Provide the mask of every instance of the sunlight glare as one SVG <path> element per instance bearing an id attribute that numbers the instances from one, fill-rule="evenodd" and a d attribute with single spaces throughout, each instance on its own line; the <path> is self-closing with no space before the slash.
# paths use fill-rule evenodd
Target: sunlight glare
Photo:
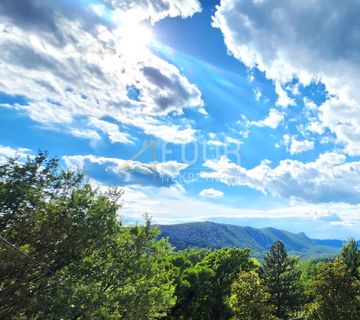
<path id="1" fill-rule="evenodd" d="M 126 53 L 130 55 L 138 55 L 144 53 L 148 48 L 152 42 L 154 38 L 152 31 L 147 27 L 141 24 L 133 24 L 131 25 L 125 26 L 122 28 L 121 37 L 122 50 Z"/>

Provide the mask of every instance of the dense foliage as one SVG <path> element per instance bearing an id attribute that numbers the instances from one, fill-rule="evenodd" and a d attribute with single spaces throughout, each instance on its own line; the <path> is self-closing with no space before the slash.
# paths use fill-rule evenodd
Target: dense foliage
<path id="1" fill-rule="evenodd" d="M 125 228 L 117 221 L 118 200 L 121 193 L 114 189 L 103 195 L 92 188 L 80 173 L 59 170 L 57 160 L 47 160 L 45 153 L 39 155 L 23 164 L 15 158 L 0 166 L 0 224 L 1 236 L 32 258 L 34 261 L 24 256 L 2 241 L 0 249 L 0 319 L 154 319 L 164 315 L 174 302 L 173 293 L 175 289 L 169 270 L 168 257 L 171 251 L 167 241 L 156 239 L 157 233 L 150 226 Z"/>
<path id="2" fill-rule="evenodd" d="M 322 265 L 319 269 L 316 275 L 312 280 L 309 292 L 313 299 L 311 303 L 307 306 L 309 319 L 318 320 L 341 320 L 360 319 L 360 281 L 353 277 L 347 266 L 338 259 L 333 262 Z"/>
<path id="3" fill-rule="evenodd" d="M 251 257 L 251 250 L 234 248 L 173 250 L 166 239 L 160 239 L 158 229 L 151 226 L 149 218 L 144 225 L 124 226 L 118 218 L 120 190 L 112 189 L 105 193 L 93 188 L 79 172 L 61 170 L 57 160 L 49 160 L 46 154 L 41 153 L 23 163 L 15 157 L 0 165 L 0 319 L 18 320 L 29 319 L 126 319 L 147 320 L 151 319 L 216 320 L 224 319 L 253 320 L 299 319 L 318 320 L 351 320 L 360 319 L 360 307 L 359 252 L 356 242 L 351 239 L 343 248 L 339 257 L 328 261 L 305 261 L 289 256 L 282 241 L 275 241 L 261 263 Z"/>

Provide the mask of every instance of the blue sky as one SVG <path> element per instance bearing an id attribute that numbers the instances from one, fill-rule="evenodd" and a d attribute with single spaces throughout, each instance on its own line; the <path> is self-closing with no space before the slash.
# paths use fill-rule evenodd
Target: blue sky
<path id="1" fill-rule="evenodd" d="M 354 14 L 359 4 L 354 0 L 341 5 L 335 0 L 317 0 L 315 4 L 272 0 L 170 1 L 166 0 L 76 1 L 2 1 L 0 5 L 0 159 L 16 154 L 33 156 L 38 150 L 48 150 L 51 156 L 60 157 L 63 167 L 84 169 L 94 185 L 103 189 L 118 185 L 124 188 L 123 206 L 118 215 L 125 221 L 139 220 L 147 212 L 157 224 L 208 220 L 261 227 L 272 226 L 296 232 L 305 232 L 313 238 L 338 238 L 359 237 L 360 167 L 360 150 L 359 39 L 360 23 Z"/>

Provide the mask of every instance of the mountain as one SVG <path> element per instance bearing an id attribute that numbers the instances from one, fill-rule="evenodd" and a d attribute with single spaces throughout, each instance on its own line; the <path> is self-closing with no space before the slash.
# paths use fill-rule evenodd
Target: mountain
<path id="1" fill-rule="evenodd" d="M 338 240 L 334 239 L 326 239 L 322 240 L 318 239 L 312 239 L 313 242 L 319 245 L 321 245 L 335 248 L 339 249 L 344 245 L 345 241 Z M 358 243 L 359 245 L 359 242 Z"/>
<path id="2" fill-rule="evenodd" d="M 168 238 L 170 243 L 178 250 L 189 247 L 217 249 L 224 247 L 231 247 L 250 248 L 254 256 L 260 258 L 264 256 L 267 251 L 276 240 L 281 240 L 287 248 L 289 254 L 298 256 L 309 259 L 329 257 L 337 255 L 343 243 L 341 240 L 323 240 L 311 239 L 304 233 L 297 234 L 286 231 L 273 228 L 263 228 L 259 229 L 250 227 L 216 223 L 212 222 L 196 222 L 192 223 L 187 223 L 168 225 L 156 225 L 160 230 L 160 237 L 164 237 Z"/>

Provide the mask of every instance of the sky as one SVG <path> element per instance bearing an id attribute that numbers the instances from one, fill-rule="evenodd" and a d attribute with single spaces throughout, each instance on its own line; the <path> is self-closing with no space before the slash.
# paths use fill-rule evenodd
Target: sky
<path id="1" fill-rule="evenodd" d="M 212 221 L 259 227 L 270 226 L 295 232 L 304 232 L 312 238 L 360 238 L 360 38 L 359 1 L 314 0 L 308 1 L 284 0 L 137 0 L 27 0 L 1 0 L 0 8 L 0 162 L 15 155 L 25 158 L 33 156 L 40 150 L 47 150 L 51 157 L 58 157 L 63 168 L 84 170 L 94 186 L 102 190 L 119 185 L 124 191 L 119 217 L 125 222 L 141 221 L 144 214 L 150 214 L 154 223 L 176 223 L 194 221 Z"/>

